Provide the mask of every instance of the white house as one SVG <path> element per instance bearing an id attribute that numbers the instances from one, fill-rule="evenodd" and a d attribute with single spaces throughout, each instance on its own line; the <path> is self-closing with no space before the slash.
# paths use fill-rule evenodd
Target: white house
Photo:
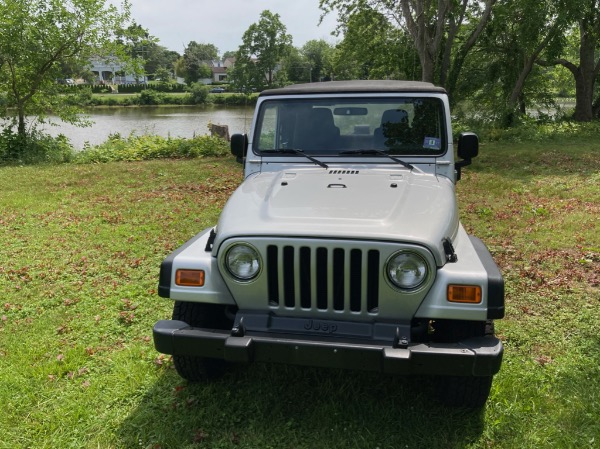
<path id="1" fill-rule="evenodd" d="M 90 70 L 96 77 L 96 82 L 103 84 L 120 84 L 143 83 L 148 81 L 147 77 L 143 75 L 138 76 L 130 74 L 126 74 L 124 71 L 124 65 L 114 57 L 109 57 L 103 59 L 95 58 L 90 61 L 91 66 Z"/>

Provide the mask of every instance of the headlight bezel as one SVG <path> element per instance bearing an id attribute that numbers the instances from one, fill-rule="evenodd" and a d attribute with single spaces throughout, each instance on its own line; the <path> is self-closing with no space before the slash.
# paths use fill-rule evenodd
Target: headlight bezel
<path id="1" fill-rule="evenodd" d="M 411 250 L 401 249 L 403 250 L 396 251 L 389 256 L 384 266 L 384 277 L 389 285 L 395 290 L 406 293 L 407 292 L 413 293 L 419 291 L 428 285 L 433 272 L 428 259 L 418 252 Z M 420 281 L 417 283 L 403 284 L 396 280 L 392 274 L 391 265 L 398 258 L 403 256 L 411 258 L 412 262 L 419 264 L 424 268 L 424 274 L 420 276 Z"/>
<path id="2" fill-rule="evenodd" d="M 249 243 L 245 242 L 235 242 L 228 246 L 225 250 L 222 257 L 221 264 L 231 279 L 239 283 L 250 283 L 256 280 L 260 275 L 263 269 L 264 264 L 260 253 L 256 247 Z M 254 254 L 254 259 L 257 265 L 250 276 L 241 276 L 239 272 L 237 273 L 232 268 L 229 257 L 232 251 L 237 249 L 250 249 Z"/>

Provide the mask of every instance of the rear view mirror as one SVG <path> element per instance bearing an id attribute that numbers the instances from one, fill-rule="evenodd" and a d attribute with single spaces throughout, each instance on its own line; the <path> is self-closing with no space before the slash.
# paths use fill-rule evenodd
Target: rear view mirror
<path id="1" fill-rule="evenodd" d="M 336 115 L 351 116 L 355 116 L 357 115 L 360 116 L 369 114 L 367 108 L 359 107 L 340 107 L 334 109 L 333 114 Z"/>

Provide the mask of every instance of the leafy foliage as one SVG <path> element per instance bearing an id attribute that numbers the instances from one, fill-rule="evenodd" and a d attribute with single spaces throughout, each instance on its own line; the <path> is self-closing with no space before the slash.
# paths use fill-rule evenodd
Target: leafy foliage
<path id="1" fill-rule="evenodd" d="M 275 68 L 288 53 L 292 43 L 292 37 L 288 34 L 285 26 L 280 20 L 280 16 L 267 10 L 261 13 L 259 21 L 251 25 L 243 35 L 242 42 L 236 55 L 236 63 L 231 75 L 232 82 L 238 89 L 247 90 L 251 88 L 261 89 L 265 86 L 272 86 L 275 80 Z"/>
<path id="2" fill-rule="evenodd" d="M 0 134 L 0 165 L 28 165 L 48 163 L 59 163 L 70 162 L 74 157 L 74 150 L 67 138 L 63 134 L 56 137 L 52 137 L 33 129 L 26 136 L 22 136 L 14 132 L 13 127 L 6 126 Z"/>
<path id="3" fill-rule="evenodd" d="M 194 41 L 191 41 L 184 51 L 182 67 L 183 75 L 188 85 L 197 82 L 199 79 L 211 77 L 211 71 L 208 65 L 209 62 L 218 58 L 218 49 L 212 44 L 201 44 Z"/>
<path id="4" fill-rule="evenodd" d="M 124 161 L 135 161 L 165 158 L 187 158 L 210 157 L 221 157 L 229 154 L 229 143 L 219 138 L 207 136 L 197 136 L 191 139 L 179 138 L 166 138 L 159 136 L 144 135 L 140 136 L 131 135 L 125 138 L 118 134 L 114 134 L 105 142 L 99 145 L 86 147 L 75 156 L 74 163 L 90 163 Z"/>
<path id="5" fill-rule="evenodd" d="M 209 87 L 200 83 L 194 83 L 189 87 L 190 104 L 202 104 L 206 103 L 209 93 Z"/>
<path id="6" fill-rule="evenodd" d="M 144 89 L 139 95 L 138 101 L 140 105 L 158 105 L 163 104 L 164 100 L 164 94 L 153 89 Z"/>
<path id="7" fill-rule="evenodd" d="M 332 79 L 334 71 L 333 70 L 333 59 L 334 47 L 323 39 L 319 40 L 309 40 L 303 45 L 300 51 L 307 63 L 310 73 L 310 77 L 309 81 L 324 81 Z"/>
<path id="8" fill-rule="evenodd" d="M 35 116 L 42 122 L 51 111 L 65 121 L 72 123 L 79 123 L 78 110 L 64 101 L 57 79 L 62 77 L 62 65 L 81 66 L 89 64 L 90 58 L 111 53 L 126 60 L 128 56 L 122 53 L 123 46 L 113 42 L 114 33 L 129 20 L 129 4 L 125 0 L 120 11 L 113 5 L 106 6 L 104 1 L 88 0 L 73 0 L 66 2 L 59 0 L 11 0 L 0 2 L 0 56 L 0 90 L 7 93 L 7 104 L 15 108 L 17 112 L 17 132 L 24 139 L 26 134 L 25 116 Z M 7 108 L 1 108 L 0 116 L 7 116 Z"/>
<path id="9" fill-rule="evenodd" d="M 337 47 L 334 62 L 336 79 L 365 78 L 378 79 L 419 79 L 441 85 L 446 88 L 454 105 L 466 100 L 477 104 L 477 114 L 492 116 L 499 126 L 517 126 L 537 109 L 555 109 L 555 94 L 575 93 L 575 107 L 572 116 L 579 121 L 587 121 L 600 117 L 600 91 L 597 87 L 600 65 L 597 55 L 600 42 L 600 0 L 508 0 L 504 1 L 490 0 L 475 2 L 466 0 L 417 1 L 413 0 L 320 0 L 319 4 L 324 14 L 336 14 L 343 39 Z"/>
<path id="10" fill-rule="evenodd" d="M 358 10 L 349 16 L 347 22 L 343 24 L 344 38 L 336 48 L 333 60 L 337 79 L 419 79 L 421 69 L 418 56 L 408 34 L 393 26 L 385 15 L 373 9 L 367 8 Z M 369 35 L 369 39 L 364 38 Z"/>

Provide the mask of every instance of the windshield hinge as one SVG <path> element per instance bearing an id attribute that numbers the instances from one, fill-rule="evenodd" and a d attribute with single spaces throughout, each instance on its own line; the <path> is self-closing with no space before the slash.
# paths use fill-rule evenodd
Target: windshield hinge
<path id="1" fill-rule="evenodd" d="M 214 228 L 212 229 L 211 229 L 209 237 L 206 244 L 205 251 L 208 252 L 212 251 L 214 242 L 216 237 L 216 233 Z"/>
<path id="2" fill-rule="evenodd" d="M 457 262 L 458 259 L 453 246 L 450 239 L 448 238 L 444 238 L 442 242 L 443 243 L 444 251 L 446 256 L 447 262 L 453 263 Z"/>

